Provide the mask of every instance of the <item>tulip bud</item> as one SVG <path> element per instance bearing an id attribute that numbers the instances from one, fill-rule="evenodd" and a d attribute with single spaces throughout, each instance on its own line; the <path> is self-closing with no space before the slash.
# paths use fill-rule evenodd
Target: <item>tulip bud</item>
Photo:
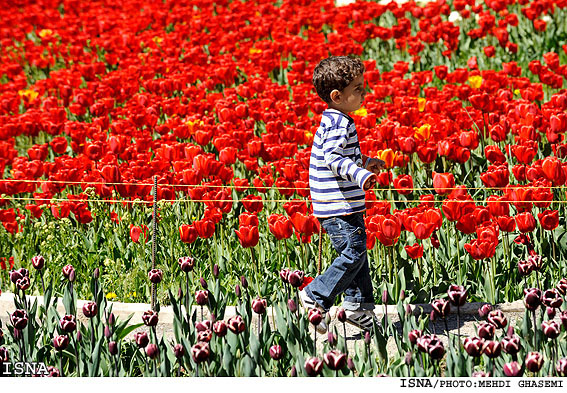
<path id="1" fill-rule="evenodd" d="M 557 289 L 550 289 L 552 290 L 547 290 L 543 292 L 542 297 L 542 302 L 545 306 L 554 308 L 558 308 L 562 306 L 563 300 Z"/>
<path id="2" fill-rule="evenodd" d="M 286 268 L 284 269 L 283 269 L 279 272 L 279 276 L 283 283 L 289 283 L 288 276 L 290 272 L 290 270 Z"/>
<path id="3" fill-rule="evenodd" d="M 0 347 L 0 364 L 5 363 L 7 363 L 9 360 L 9 353 L 8 349 L 4 347 Z"/>
<path id="4" fill-rule="evenodd" d="M 109 353 L 113 356 L 117 355 L 118 353 L 118 347 L 116 342 L 114 341 L 110 341 L 108 344 Z"/>
<path id="5" fill-rule="evenodd" d="M 200 277 L 200 284 L 204 290 L 207 290 L 208 288 L 208 284 L 204 278 L 202 277 Z"/>
<path id="6" fill-rule="evenodd" d="M 462 286 L 454 285 L 450 285 L 450 286 L 447 292 L 448 296 L 449 299 L 452 305 L 458 307 L 462 307 L 466 301 L 467 295 L 467 290 Z"/>
<path id="7" fill-rule="evenodd" d="M 295 313 L 297 310 L 297 306 L 294 300 L 292 299 L 288 299 L 288 310 L 289 308 L 290 312 Z"/>
<path id="8" fill-rule="evenodd" d="M 142 316 L 142 320 L 146 326 L 156 326 L 158 322 L 158 314 L 151 310 L 147 310 Z"/>
<path id="9" fill-rule="evenodd" d="M 559 293 L 564 296 L 567 294 L 567 278 L 562 278 L 558 283 L 556 287 Z"/>
<path id="10" fill-rule="evenodd" d="M 486 340 L 492 340 L 494 336 L 495 332 L 495 326 L 489 323 L 483 322 L 478 327 L 478 335 L 482 338 Z"/>
<path id="11" fill-rule="evenodd" d="M 291 286 L 295 287 L 299 287 L 303 284 L 304 278 L 304 272 L 299 270 L 295 270 L 288 273 L 288 280 Z"/>
<path id="12" fill-rule="evenodd" d="M 28 316 L 26 311 L 21 309 L 16 309 L 11 315 L 10 319 L 12 324 L 16 330 L 22 330 L 27 326 L 28 322 Z"/>
<path id="13" fill-rule="evenodd" d="M 521 347 L 521 343 L 520 338 L 516 335 L 514 335 L 510 337 L 504 337 L 502 340 L 502 347 L 505 352 L 513 356 L 517 354 L 519 351 Z"/>
<path id="14" fill-rule="evenodd" d="M 308 358 L 305 362 L 304 367 L 308 376 L 313 377 L 318 376 L 321 372 L 323 367 L 323 363 L 319 358 L 315 357 L 310 357 L 312 358 Z"/>
<path id="15" fill-rule="evenodd" d="M 240 279 L 242 288 L 247 289 L 248 287 L 248 282 L 245 276 L 241 276 L 241 278 Z"/>
<path id="16" fill-rule="evenodd" d="M 444 318 L 449 314 L 450 310 L 450 306 L 449 302 L 445 299 L 435 299 L 431 304 L 432 307 L 436 317 Z"/>
<path id="17" fill-rule="evenodd" d="M 218 321 L 214 323 L 213 328 L 213 332 L 219 337 L 223 337 L 226 335 L 228 327 L 224 321 Z"/>
<path id="18" fill-rule="evenodd" d="M 20 273 L 20 272 L 16 270 L 13 270 L 9 272 L 9 277 L 11 282 L 14 284 L 23 277 Z"/>
<path id="19" fill-rule="evenodd" d="M 69 340 L 68 336 L 64 335 L 58 335 L 53 338 L 52 342 L 55 349 L 60 352 L 66 349 L 69 343 Z"/>
<path id="20" fill-rule="evenodd" d="M 508 337 L 512 337 L 514 334 L 514 327 L 511 325 L 509 325 L 507 331 L 507 335 Z"/>
<path id="21" fill-rule="evenodd" d="M 104 334 L 107 339 L 111 337 L 112 336 L 112 332 L 109 326 L 107 325 L 105 325 L 104 330 Z"/>
<path id="22" fill-rule="evenodd" d="M 67 333 L 73 332 L 76 328 L 76 321 L 74 315 L 65 315 L 60 321 L 60 325 L 61 329 Z"/>
<path id="23" fill-rule="evenodd" d="M 500 356 L 502 347 L 500 343 L 501 342 L 488 340 L 483 343 L 482 353 L 484 354 L 488 357 L 492 359 Z"/>
<path id="24" fill-rule="evenodd" d="M 403 301 L 405 300 L 406 296 L 405 290 L 401 290 L 400 295 L 400 301 L 404 302 Z"/>
<path id="25" fill-rule="evenodd" d="M 488 322 L 492 324 L 497 328 L 503 329 L 507 324 L 507 320 L 502 311 L 500 310 L 493 310 L 495 311 L 491 311 L 488 315 Z"/>
<path id="26" fill-rule="evenodd" d="M 71 282 L 75 281 L 74 280 L 74 274 L 75 271 L 73 266 L 69 264 L 63 267 L 62 272 L 65 278 L 66 278 Z M 70 275 L 73 274 L 73 277 Z M 73 278 L 73 280 L 71 279 L 72 278 Z"/>
<path id="27" fill-rule="evenodd" d="M 238 298 L 242 297 L 241 296 L 241 290 L 239 285 L 237 284 L 235 287 L 235 293 Z"/>
<path id="28" fill-rule="evenodd" d="M 443 344 L 441 340 L 434 336 L 429 342 L 429 344 L 427 348 L 427 351 L 431 358 L 435 360 L 439 360 L 444 357 L 445 351 Z"/>
<path id="29" fill-rule="evenodd" d="M 199 332 L 197 336 L 197 341 L 200 342 L 210 342 L 210 341 L 212 338 L 212 334 L 213 334 L 212 330 L 205 330 L 200 332 Z"/>
<path id="30" fill-rule="evenodd" d="M 523 276 L 528 276 L 534 269 L 532 263 L 527 261 L 522 260 L 518 262 L 518 270 L 520 275 Z"/>
<path id="31" fill-rule="evenodd" d="M 183 297 L 183 291 L 181 287 L 181 285 L 178 289 L 178 300 L 181 300 Z"/>
<path id="32" fill-rule="evenodd" d="M 76 336 L 76 340 L 77 342 L 81 342 L 82 340 L 82 335 L 80 331 L 81 330 L 77 330 Z"/>
<path id="33" fill-rule="evenodd" d="M 83 310 L 83 314 L 88 318 L 93 318 L 96 314 L 97 316 L 98 308 L 97 303 L 93 302 L 89 302 L 84 304 L 82 310 Z"/>
<path id="34" fill-rule="evenodd" d="M 198 342 L 198 343 L 194 345 L 191 349 L 192 358 L 196 363 L 200 363 L 208 360 L 210 354 L 209 345 L 208 343 L 204 342 Z"/>
<path id="35" fill-rule="evenodd" d="M 535 271 L 539 271 L 543 267 L 542 260 L 542 256 L 540 255 L 530 255 L 528 258 L 528 262 L 532 264 Z"/>
<path id="36" fill-rule="evenodd" d="M 193 258 L 188 256 L 186 257 L 181 257 L 178 259 L 178 263 L 180 267 L 180 268 L 184 273 L 188 273 L 193 270 L 195 262 Z"/>
<path id="37" fill-rule="evenodd" d="M 431 322 L 435 322 L 437 318 L 436 319 L 436 314 L 435 310 L 432 310 L 430 313 L 430 320 Z"/>
<path id="38" fill-rule="evenodd" d="M 327 341 L 330 346 L 333 347 L 336 345 L 337 338 L 336 337 L 332 331 L 328 331 L 327 336 Z"/>
<path id="39" fill-rule="evenodd" d="M 282 347 L 279 345 L 272 345 L 269 350 L 269 354 L 272 359 L 276 360 L 276 361 L 281 359 L 283 357 L 284 353 Z"/>
<path id="40" fill-rule="evenodd" d="M 317 326 L 322 322 L 323 316 L 320 310 L 313 308 L 315 309 L 310 309 L 308 315 L 309 321 L 315 326 Z"/>
<path id="41" fill-rule="evenodd" d="M 173 349 L 175 357 L 178 359 L 181 359 L 185 354 L 185 349 L 182 344 L 176 344 Z"/>
<path id="42" fill-rule="evenodd" d="M 93 274 L 93 278 L 96 280 L 98 280 L 100 276 L 100 271 L 98 267 L 96 269 L 95 267 Z"/>
<path id="43" fill-rule="evenodd" d="M 19 290 L 23 291 L 27 290 L 30 286 L 31 284 L 28 276 L 25 276 L 18 280 L 17 279 L 16 286 Z"/>
<path id="44" fill-rule="evenodd" d="M 265 299 L 257 298 L 252 301 L 252 309 L 255 313 L 260 315 L 265 313 L 267 305 L 267 303 Z"/>
<path id="45" fill-rule="evenodd" d="M 482 353 L 483 341 L 481 338 L 475 337 L 469 338 L 471 337 L 466 337 L 463 345 L 465 350 L 470 356 L 475 357 L 480 357 Z"/>
<path id="46" fill-rule="evenodd" d="M 520 377 L 522 374 L 522 369 L 518 362 L 514 361 L 504 364 L 503 369 L 504 372 L 506 376 L 511 377 Z"/>
<path id="47" fill-rule="evenodd" d="M 290 371 L 290 377 L 297 377 L 297 371 L 295 365 L 293 366 L 292 367 Z"/>
<path id="48" fill-rule="evenodd" d="M 47 369 L 48 372 L 47 377 L 60 377 L 60 371 L 56 368 L 52 366 L 48 366 Z"/>
<path id="49" fill-rule="evenodd" d="M 366 345 L 370 345 L 371 341 L 371 337 L 370 332 L 366 331 L 364 335 L 364 341 Z"/>
<path id="50" fill-rule="evenodd" d="M 218 278 L 219 274 L 219 268 L 218 264 L 214 264 L 212 273 L 213 277 Z"/>
<path id="51" fill-rule="evenodd" d="M 526 367 L 530 372 L 535 373 L 539 372 L 543 365 L 544 358 L 543 357 L 539 352 L 531 352 L 527 354 L 525 361 L 525 365 Z"/>
<path id="52" fill-rule="evenodd" d="M 162 271 L 159 269 L 153 269 L 148 272 L 148 277 L 151 283 L 158 284 L 162 281 L 163 275 Z"/>
<path id="53" fill-rule="evenodd" d="M 151 359 L 156 359 L 159 355 L 159 347 L 155 344 L 151 343 L 146 346 L 145 351 L 146 355 Z"/>
<path id="54" fill-rule="evenodd" d="M 564 329 L 567 330 L 567 310 L 565 310 L 561 312 L 559 316 L 561 321 L 561 323 Z"/>
<path id="55" fill-rule="evenodd" d="M 541 327 L 545 336 L 550 339 L 554 339 L 558 337 L 560 333 L 560 326 L 556 321 L 552 320 L 546 320 L 548 321 L 543 321 Z"/>
<path id="56" fill-rule="evenodd" d="M 542 291 L 537 288 L 532 288 L 528 289 L 524 289 L 524 302 L 528 310 L 533 311 L 537 309 L 541 303 L 542 293 L 540 292 Z"/>
<path id="57" fill-rule="evenodd" d="M 113 326 L 115 324 L 116 320 L 115 316 L 111 311 L 108 315 L 108 325 Z"/>
<path id="58" fill-rule="evenodd" d="M 410 365 L 412 364 L 413 358 L 412 360 L 413 355 L 411 351 L 408 351 L 405 356 L 404 359 L 404 363 L 409 366 Z"/>
<path id="59" fill-rule="evenodd" d="M 381 301 L 382 299 L 382 304 L 386 305 L 388 302 L 388 292 L 385 288 L 382 293 L 382 296 Z"/>
<path id="60" fill-rule="evenodd" d="M 551 320 L 555 318 L 556 314 L 556 309 L 551 307 L 546 307 L 546 313 L 549 319 Z"/>
<path id="61" fill-rule="evenodd" d="M 492 310 L 493 309 L 491 304 L 484 304 L 478 309 L 478 313 L 480 318 L 486 318 L 488 315 Z"/>
<path id="62" fill-rule="evenodd" d="M 203 306 L 207 304 L 208 302 L 208 291 L 204 290 L 197 290 L 195 294 L 196 303 L 201 306 Z"/>
<path id="63" fill-rule="evenodd" d="M 195 327 L 198 333 L 199 332 L 212 329 L 213 324 L 212 320 L 202 320 L 204 321 L 197 322 L 195 326 Z"/>
<path id="64" fill-rule="evenodd" d="M 245 324 L 241 316 L 237 315 L 232 317 L 227 321 L 227 326 L 229 330 L 235 334 L 238 334 L 244 332 L 245 328 Z"/>
<path id="65" fill-rule="evenodd" d="M 356 367 L 353 360 L 349 357 L 347 360 L 347 366 L 352 373 L 354 373 L 356 371 Z"/>
<path id="66" fill-rule="evenodd" d="M 346 354 L 341 353 L 337 350 L 333 350 L 323 355 L 323 359 L 325 363 L 330 369 L 335 370 L 339 370 L 343 368 L 346 364 L 347 358 Z"/>
<path id="67" fill-rule="evenodd" d="M 409 317 L 413 315 L 413 312 L 411 307 L 410 304 L 406 304 L 405 309 L 405 313 L 407 317 Z"/>
<path id="68" fill-rule="evenodd" d="M 408 334 L 408 338 L 410 342 L 412 345 L 416 345 L 417 341 L 417 339 L 421 337 L 422 335 L 422 331 L 416 329 L 411 331 Z"/>
<path id="69" fill-rule="evenodd" d="M 346 316 L 346 312 L 344 308 L 339 308 L 338 312 L 337 313 L 337 318 L 341 323 L 345 323 L 347 318 Z"/>
<path id="70" fill-rule="evenodd" d="M 32 257 L 32 263 L 33 267 L 37 270 L 42 270 L 45 264 L 45 260 L 43 256 L 39 255 Z"/>
<path id="71" fill-rule="evenodd" d="M 138 332 L 134 335 L 134 339 L 136 343 L 139 348 L 144 348 L 148 345 L 149 341 L 149 338 L 146 332 Z"/>
<path id="72" fill-rule="evenodd" d="M 567 376 L 567 358 L 563 358 L 559 360 L 556 366 L 556 369 L 560 376 L 564 376 L 563 377 Z"/>

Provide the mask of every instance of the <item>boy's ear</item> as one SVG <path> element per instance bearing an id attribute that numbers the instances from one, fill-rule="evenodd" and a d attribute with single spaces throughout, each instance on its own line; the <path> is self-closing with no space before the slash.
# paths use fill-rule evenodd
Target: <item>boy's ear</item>
<path id="1" fill-rule="evenodd" d="M 330 94 L 330 96 L 331 100 L 335 103 L 340 103 L 340 91 L 336 89 L 334 89 Z"/>

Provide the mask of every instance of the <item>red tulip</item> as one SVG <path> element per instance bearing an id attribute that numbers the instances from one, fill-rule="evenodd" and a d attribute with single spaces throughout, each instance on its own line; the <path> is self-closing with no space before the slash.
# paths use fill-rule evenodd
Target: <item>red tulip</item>
<path id="1" fill-rule="evenodd" d="M 439 173 L 433 172 L 433 186 L 438 194 L 446 194 L 451 192 L 455 185 L 454 175 L 451 173 Z"/>
<path id="2" fill-rule="evenodd" d="M 197 239 L 198 235 L 194 225 L 190 224 L 184 224 L 179 227 L 179 229 L 180 237 L 181 241 L 187 244 L 191 244 L 192 243 Z"/>
<path id="3" fill-rule="evenodd" d="M 415 259 L 417 259 L 423 257 L 423 246 L 418 244 L 419 243 L 415 243 L 413 246 L 407 245 L 404 248 L 410 258 Z"/>
<path id="4" fill-rule="evenodd" d="M 531 213 L 529 212 L 523 212 L 525 213 L 520 213 L 515 216 L 515 218 L 518 228 L 522 233 L 531 232 L 535 229 L 536 225 L 536 223 L 535 219 Z"/>
<path id="5" fill-rule="evenodd" d="M 547 210 L 541 213 L 538 213 L 538 218 L 543 229 L 550 231 L 554 230 L 558 226 L 559 222 L 559 212 L 556 210 Z"/>
<path id="6" fill-rule="evenodd" d="M 242 247 L 247 248 L 256 246 L 259 240 L 259 231 L 257 226 L 239 226 L 239 230 L 235 230 L 240 243 Z"/>

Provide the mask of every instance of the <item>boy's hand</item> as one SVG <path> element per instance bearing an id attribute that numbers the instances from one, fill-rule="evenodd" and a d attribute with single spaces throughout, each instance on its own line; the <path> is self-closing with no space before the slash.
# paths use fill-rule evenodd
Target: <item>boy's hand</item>
<path id="1" fill-rule="evenodd" d="M 372 174 L 374 175 L 369 176 L 365 182 L 363 186 L 363 190 L 366 191 L 370 190 L 374 188 L 376 183 L 376 175 Z"/>
<path id="2" fill-rule="evenodd" d="M 385 168 L 385 162 L 382 160 L 375 158 L 368 158 L 368 161 L 366 167 L 367 170 L 375 174 L 379 174 L 380 170 Z"/>

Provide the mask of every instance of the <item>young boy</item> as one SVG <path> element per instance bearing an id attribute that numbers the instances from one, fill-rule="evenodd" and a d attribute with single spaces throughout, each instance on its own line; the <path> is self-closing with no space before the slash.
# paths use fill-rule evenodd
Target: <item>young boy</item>
<path id="1" fill-rule="evenodd" d="M 370 331 L 372 327 L 374 304 L 373 291 L 367 257 L 365 224 L 363 214 L 365 210 L 365 191 L 373 188 L 376 182 L 376 174 L 383 168 L 384 162 L 361 154 L 358 138 L 354 123 L 349 114 L 362 106 L 366 93 L 364 85 L 364 66 L 360 59 L 345 57 L 331 57 L 321 61 L 314 69 L 313 82 L 318 95 L 329 105 L 323 113 L 321 123 L 314 137 L 310 160 L 309 181 L 314 213 L 329 236 L 334 247 L 339 255 L 325 272 L 317 277 L 299 293 L 301 300 L 305 308 L 319 308 L 324 314 L 331 308 L 337 295 L 345 293 L 343 304 L 348 322 L 364 330 Z M 323 323 L 317 327 L 320 332 L 327 331 L 327 325 Z"/>

